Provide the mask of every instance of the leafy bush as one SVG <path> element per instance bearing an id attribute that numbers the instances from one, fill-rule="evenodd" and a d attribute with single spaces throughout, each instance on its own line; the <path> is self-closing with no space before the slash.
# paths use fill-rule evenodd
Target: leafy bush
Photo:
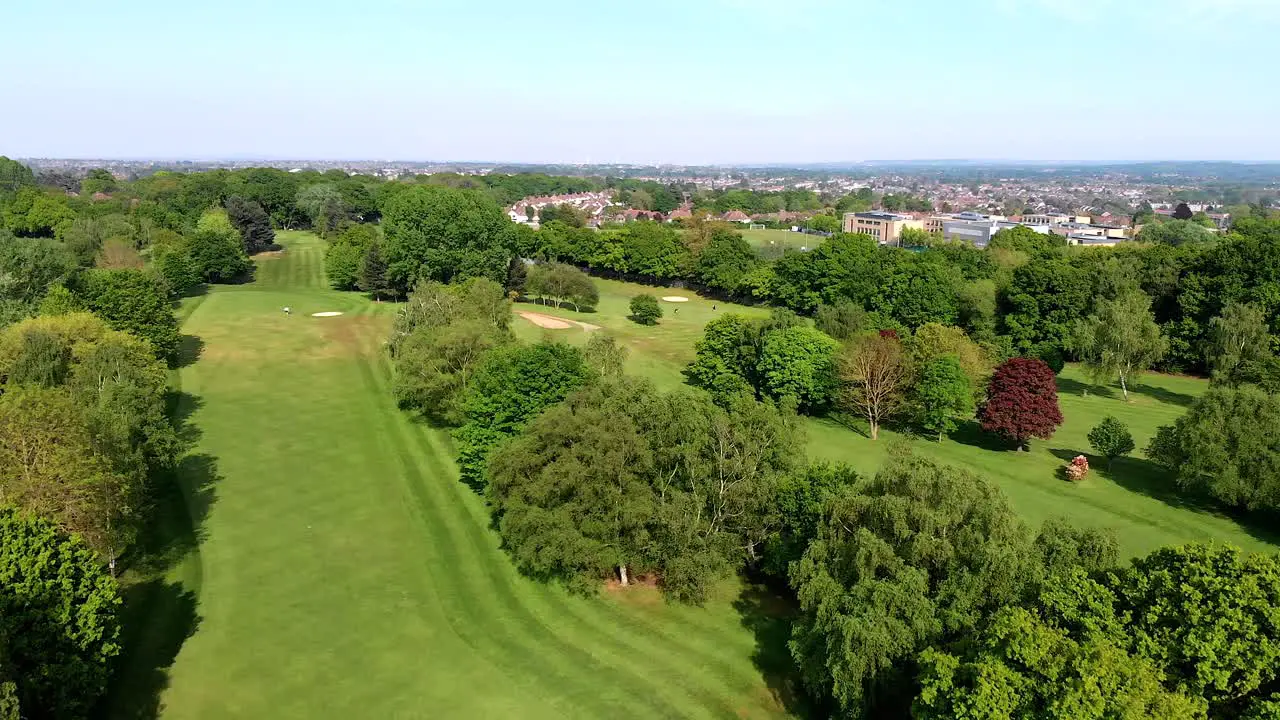
<path id="1" fill-rule="evenodd" d="M 1126 426 L 1118 419 L 1113 416 L 1107 416 L 1089 432 L 1088 438 L 1095 451 L 1107 458 L 1109 467 L 1112 461 L 1116 458 L 1127 454 L 1134 449 L 1135 443 L 1131 434 Z"/>
<path id="2" fill-rule="evenodd" d="M 639 324 L 646 325 L 653 325 L 662 317 L 663 312 L 656 298 L 649 294 L 641 294 L 633 297 L 630 302 L 630 319 Z"/>

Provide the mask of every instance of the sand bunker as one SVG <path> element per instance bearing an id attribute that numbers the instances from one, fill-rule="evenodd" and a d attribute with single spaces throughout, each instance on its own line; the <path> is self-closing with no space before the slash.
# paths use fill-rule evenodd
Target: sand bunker
<path id="1" fill-rule="evenodd" d="M 679 296 L 663 296 L 662 299 L 663 301 L 677 303 L 688 302 L 690 298 Z"/>
<path id="2" fill-rule="evenodd" d="M 327 311 L 325 312 L 320 312 L 312 313 L 312 317 L 332 317 L 339 316 L 343 314 L 342 312 L 334 311 Z"/>
<path id="3" fill-rule="evenodd" d="M 540 327 L 548 329 L 567 329 L 577 326 L 589 331 L 599 329 L 599 326 L 587 323 L 560 318 L 539 313 L 524 311 L 517 311 L 519 316 Z"/>

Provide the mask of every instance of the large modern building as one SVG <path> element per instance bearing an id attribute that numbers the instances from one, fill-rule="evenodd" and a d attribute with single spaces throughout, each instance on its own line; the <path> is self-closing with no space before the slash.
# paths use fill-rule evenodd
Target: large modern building
<path id="1" fill-rule="evenodd" d="M 847 233 L 863 233 L 873 237 L 882 244 L 899 244 L 902 229 L 910 228 L 924 230 L 924 221 L 915 219 L 910 215 L 888 212 L 858 212 L 854 213 L 845 213 L 843 217 L 843 230 Z"/>
<path id="2" fill-rule="evenodd" d="M 1018 226 L 1022 223 L 1011 222 L 1000 216 L 986 216 L 976 213 L 967 212 L 958 214 L 949 219 L 944 219 L 942 223 L 942 233 L 945 240 L 967 242 L 979 248 L 985 248 L 997 232 Z M 1040 234 L 1049 234 L 1050 225 L 1023 225 Z"/>
<path id="3" fill-rule="evenodd" d="M 1052 226 L 1048 229 L 1055 234 L 1067 237 L 1077 236 L 1084 237 L 1101 237 L 1124 241 L 1130 233 L 1127 228 L 1077 223 L 1063 223 Z"/>

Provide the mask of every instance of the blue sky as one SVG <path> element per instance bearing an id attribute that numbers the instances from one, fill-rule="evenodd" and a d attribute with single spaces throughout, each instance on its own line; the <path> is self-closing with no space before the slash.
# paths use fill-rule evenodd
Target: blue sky
<path id="1" fill-rule="evenodd" d="M 218 2 L 44 0 L 12 3 L 5 11 L 7 71 L 0 73 L 0 154 L 31 157 L 364 158 L 544 162 L 747 163 L 939 158 L 1055 160 L 1223 159 L 1280 161 L 1280 0 L 650 0 L 645 3 L 481 0 L 311 0 L 225 0 Z"/>

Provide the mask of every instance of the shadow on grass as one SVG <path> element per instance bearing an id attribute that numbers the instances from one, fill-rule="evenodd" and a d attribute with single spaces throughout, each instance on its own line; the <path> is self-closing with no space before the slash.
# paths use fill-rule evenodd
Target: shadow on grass
<path id="1" fill-rule="evenodd" d="M 950 439 L 958 443 L 985 450 L 996 452 L 1015 452 L 1017 449 L 1013 443 L 997 435 L 983 431 L 980 424 L 975 421 L 966 421 L 957 427 L 950 435 Z"/>
<path id="2" fill-rule="evenodd" d="M 200 357 L 205 346 L 204 341 L 198 336 L 187 334 L 182 334 L 179 338 L 179 342 L 177 354 L 173 366 L 176 368 L 185 368 L 195 363 Z"/>
<path id="3" fill-rule="evenodd" d="M 825 414 L 826 419 L 842 427 L 858 434 L 865 438 L 870 439 L 870 430 L 869 425 L 866 420 L 858 416 L 848 413 L 837 411 L 832 411 Z"/>
<path id="4" fill-rule="evenodd" d="M 186 639 L 191 636 L 199 625 L 196 594 L 200 582 L 199 547 L 205 533 L 204 522 L 216 498 L 216 486 L 220 478 L 215 457 L 195 452 L 182 456 L 172 469 L 155 474 L 150 480 L 153 503 L 148 524 L 141 531 L 130 556 L 125 559 L 128 568 L 122 585 L 121 652 L 106 695 L 95 716 L 107 718 L 151 719 L 161 715 L 161 695 L 168 686 L 169 671 Z M 190 449 L 201 433 L 189 420 L 202 404 L 198 397 L 177 390 L 169 395 L 169 413 L 182 445 Z"/>
<path id="5" fill-rule="evenodd" d="M 1160 387 L 1144 384 L 1137 384 L 1130 389 L 1131 393 L 1135 393 L 1147 396 L 1165 403 L 1186 407 L 1190 406 L 1194 402 L 1195 397 L 1189 394 L 1177 392 Z"/>
<path id="6" fill-rule="evenodd" d="M 194 634 L 201 620 L 197 613 L 197 599 L 195 593 L 176 582 L 166 582 L 161 577 L 127 586 L 123 593 L 124 604 L 121 618 L 123 651 L 106 703 L 96 715 L 103 718 L 138 720 L 151 720 L 160 716 L 163 709 L 161 698 L 169 683 L 169 671 L 186 640 Z"/>
<path id="7" fill-rule="evenodd" d="M 1271 544 L 1280 544 L 1280 531 L 1275 513 L 1258 512 L 1248 513 L 1227 508 L 1213 498 L 1201 493 L 1179 488 L 1170 472 L 1155 462 L 1139 457 L 1118 457 L 1108 466 L 1105 458 L 1094 454 L 1062 448 L 1053 448 L 1049 452 L 1066 463 L 1081 453 L 1089 459 L 1091 473 L 1097 473 L 1129 491 L 1150 497 L 1172 507 L 1231 520 L 1252 537 Z"/>
<path id="8" fill-rule="evenodd" d="M 1115 399 L 1120 397 L 1118 392 L 1114 391 L 1111 387 L 1103 385 L 1094 385 L 1069 378 L 1059 376 L 1057 380 L 1058 394 L 1068 394 L 1083 397 L 1091 396 Z"/>
<path id="9" fill-rule="evenodd" d="M 744 579 L 743 589 L 732 605 L 739 614 L 742 625 L 752 632 L 755 640 L 755 647 L 752 657 L 754 665 L 760 672 L 775 701 L 792 715 L 803 718 L 816 718 L 822 716 L 803 688 L 798 670 L 787 644 L 791 637 L 793 619 L 798 610 L 790 600 L 757 580 Z"/>

